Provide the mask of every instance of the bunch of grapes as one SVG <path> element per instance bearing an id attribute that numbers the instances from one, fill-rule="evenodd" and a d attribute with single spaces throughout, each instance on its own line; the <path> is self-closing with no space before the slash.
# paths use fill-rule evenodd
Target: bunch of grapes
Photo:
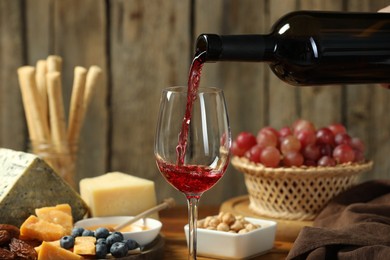
<path id="1" fill-rule="evenodd" d="M 261 129 L 256 136 L 248 132 L 241 132 L 233 142 L 231 151 L 233 155 L 241 157 L 246 156 L 251 162 L 260 163 L 267 167 L 290 167 L 294 166 L 298 167 L 303 165 L 310 166 L 334 166 L 338 164 L 349 163 L 359 163 L 365 161 L 364 152 L 365 146 L 361 139 L 349 135 L 345 127 L 341 124 L 332 124 L 326 127 L 316 129 L 313 123 L 307 120 L 299 119 L 290 127 L 284 127 L 278 130 L 271 127 L 265 127 Z"/>

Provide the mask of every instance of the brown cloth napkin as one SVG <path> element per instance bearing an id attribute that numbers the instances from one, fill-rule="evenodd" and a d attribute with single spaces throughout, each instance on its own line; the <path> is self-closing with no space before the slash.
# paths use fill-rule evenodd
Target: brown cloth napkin
<path id="1" fill-rule="evenodd" d="M 316 218 L 312 227 L 304 227 L 299 234 L 292 248 L 287 257 L 288 260 L 309 259 L 309 260 L 334 259 L 338 259 L 342 260 L 347 259 L 390 259 L 390 180 L 373 180 L 358 185 L 342 193 L 332 200 L 327 205 Z"/>

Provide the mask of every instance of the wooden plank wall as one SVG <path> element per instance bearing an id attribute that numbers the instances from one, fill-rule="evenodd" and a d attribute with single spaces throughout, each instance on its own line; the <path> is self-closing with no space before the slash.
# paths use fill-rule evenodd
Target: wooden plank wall
<path id="1" fill-rule="evenodd" d="M 155 165 L 153 151 L 154 134 L 160 91 L 165 87 L 175 85 L 185 85 L 195 37 L 201 33 L 238 34 L 267 33 L 272 24 L 282 15 L 294 10 L 376 11 L 388 4 L 386 0 L 332 0 L 326 1 L 316 0 L 139 0 L 0 0 L 0 147 L 26 151 L 28 142 L 27 132 L 16 73 L 18 67 L 26 64 L 34 65 L 38 59 L 46 58 L 50 54 L 60 55 L 64 58 L 63 79 L 65 104 L 69 104 L 74 66 L 79 65 L 86 66 L 97 65 L 103 68 L 104 72 L 83 127 L 77 171 L 78 179 L 102 174 L 109 171 L 122 171 L 156 181 L 158 200 L 170 196 L 177 198 L 179 203 L 185 203 L 184 197 L 168 185 L 160 175 Z M 266 125 L 282 127 L 301 117 L 311 120 L 320 126 L 335 122 L 343 122 L 352 134 L 359 136 L 366 142 L 369 157 L 375 161 L 375 169 L 363 179 L 389 178 L 390 161 L 386 158 L 390 151 L 390 118 L 388 114 L 390 103 L 390 91 L 377 86 L 326 86 L 314 88 L 298 88 L 289 86 L 275 77 L 265 64 L 245 63 L 211 63 L 205 65 L 201 85 L 224 88 L 233 135 L 245 130 L 254 132 Z M 246 193 L 242 175 L 230 167 L 226 175 L 218 185 L 204 195 L 201 204 L 218 204 L 227 199 Z"/>

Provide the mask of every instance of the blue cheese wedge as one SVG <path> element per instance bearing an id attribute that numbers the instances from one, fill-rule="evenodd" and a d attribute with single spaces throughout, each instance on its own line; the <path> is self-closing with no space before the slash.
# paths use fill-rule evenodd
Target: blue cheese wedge
<path id="1" fill-rule="evenodd" d="M 30 215 L 34 214 L 35 209 L 38 208 L 67 203 L 71 206 L 74 222 L 81 219 L 88 213 L 88 208 L 86 204 L 75 190 L 64 181 L 50 166 L 37 156 L 32 154 L 6 149 L 0 148 L 0 223 L 12 224 L 19 227 Z"/>

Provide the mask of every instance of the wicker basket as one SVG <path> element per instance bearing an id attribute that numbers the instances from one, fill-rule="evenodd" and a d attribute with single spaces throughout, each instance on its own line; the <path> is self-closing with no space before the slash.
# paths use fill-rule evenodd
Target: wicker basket
<path id="1" fill-rule="evenodd" d="M 353 186 L 357 181 L 360 173 L 370 170 L 373 164 L 372 161 L 360 164 L 344 164 L 333 167 L 302 167 L 280 168 L 267 168 L 260 164 L 256 164 L 245 158 L 233 157 L 232 163 L 235 168 L 244 174 L 245 182 L 249 195 L 250 204 L 249 208 L 257 214 L 268 217 L 293 220 L 312 220 L 319 212 L 330 200 L 341 192 Z"/>

